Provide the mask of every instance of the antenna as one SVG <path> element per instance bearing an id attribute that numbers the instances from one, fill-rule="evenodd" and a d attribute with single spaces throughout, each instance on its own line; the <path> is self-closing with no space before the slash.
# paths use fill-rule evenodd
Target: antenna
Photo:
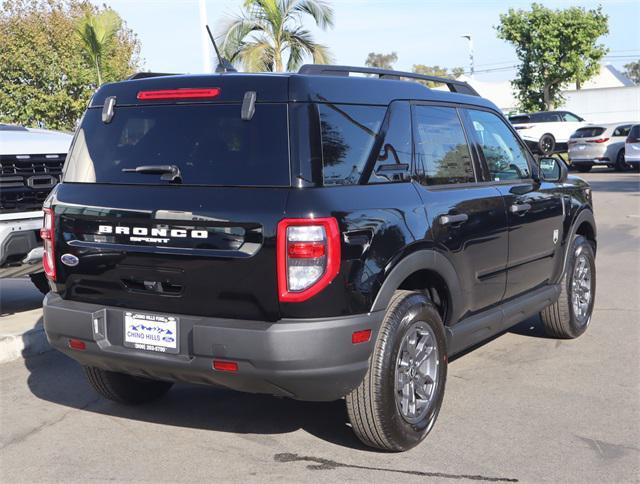
<path id="1" fill-rule="evenodd" d="M 218 64 L 216 67 L 215 72 L 219 73 L 230 72 L 237 72 L 237 71 L 228 60 L 221 56 L 217 45 L 208 25 L 209 24 L 205 25 L 208 34 L 210 39 L 214 47 L 216 55 L 218 59 Z"/>

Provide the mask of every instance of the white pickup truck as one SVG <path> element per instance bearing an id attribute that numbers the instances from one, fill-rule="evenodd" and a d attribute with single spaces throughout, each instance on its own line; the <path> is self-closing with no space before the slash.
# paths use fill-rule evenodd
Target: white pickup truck
<path id="1" fill-rule="evenodd" d="M 525 114 L 521 114 L 509 116 L 509 120 L 521 137 L 533 152 L 547 156 L 557 152 L 563 152 L 567 151 L 569 138 L 576 130 L 588 124 L 584 119 L 568 111 L 547 111 Z"/>
<path id="2" fill-rule="evenodd" d="M 0 277 L 16 277 L 29 275 L 36 286 L 43 292 L 48 292 L 48 285 L 42 269 L 42 243 L 39 232 L 42 225 L 42 203 L 53 187 L 59 182 L 64 162 L 73 136 L 61 132 L 10 125 L 0 124 Z"/>

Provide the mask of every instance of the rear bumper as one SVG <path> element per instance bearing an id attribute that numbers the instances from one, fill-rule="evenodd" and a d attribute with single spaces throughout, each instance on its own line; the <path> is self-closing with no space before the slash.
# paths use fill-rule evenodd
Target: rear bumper
<path id="1" fill-rule="evenodd" d="M 282 320 L 276 323 L 200 317 L 176 314 L 179 319 L 179 354 L 158 353 L 128 348 L 123 345 L 124 309 L 64 300 L 56 293 L 49 293 L 44 302 L 44 328 L 51 345 L 84 365 L 93 366 L 113 371 L 165 380 L 218 385 L 245 392 L 271 394 L 312 401 L 331 401 L 346 395 L 360 383 L 368 368 L 368 361 L 384 313 L 380 312 L 339 318 L 299 320 Z M 236 361 L 239 371 L 232 373 L 212 370 L 213 359 Z M 373 333 L 369 342 L 354 345 L 351 340 L 352 332 L 370 328 Z M 86 343 L 86 350 L 81 351 L 69 349 L 68 338 L 80 339 Z"/>

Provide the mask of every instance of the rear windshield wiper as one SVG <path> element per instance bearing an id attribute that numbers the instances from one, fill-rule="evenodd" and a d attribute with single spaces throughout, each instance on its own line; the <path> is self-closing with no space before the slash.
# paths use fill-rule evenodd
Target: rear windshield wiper
<path id="1" fill-rule="evenodd" d="M 162 174 L 161 179 L 164 180 L 175 183 L 181 183 L 182 179 L 180 169 L 175 165 L 142 165 L 134 168 L 123 168 L 121 172 L 131 172 L 143 174 Z"/>

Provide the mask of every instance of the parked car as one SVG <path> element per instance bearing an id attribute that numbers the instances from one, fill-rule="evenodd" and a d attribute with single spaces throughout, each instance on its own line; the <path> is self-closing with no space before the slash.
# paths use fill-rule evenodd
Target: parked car
<path id="1" fill-rule="evenodd" d="M 637 170 L 640 169 L 640 124 L 634 124 L 630 130 L 627 138 L 625 141 L 625 162 L 631 167 Z"/>
<path id="2" fill-rule="evenodd" d="M 581 172 L 589 172 L 594 165 L 605 165 L 620 171 L 626 169 L 625 158 L 625 142 L 633 123 L 628 122 L 624 123 L 615 123 L 591 125 L 580 128 L 570 136 L 568 154 L 571 165 Z"/>
<path id="3" fill-rule="evenodd" d="M 568 111 L 549 111 L 515 115 L 509 117 L 510 121 L 528 146 L 533 152 L 544 155 L 548 155 L 558 152 L 567 152 L 569 136 L 579 128 L 587 124 L 584 119 Z"/>
<path id="4" fill-rule="evenodd" d="M 103 85 L 94 96 L 77 131 L 63 179 L 46 201 L 43 234 L 45 248 L 44 264 L 52 290 L 44 300 L 44 327 L 50 344 L 83 364 L 90 384 L 102 396 L 121 403 L 139 403 L 161 398 L 176 381 L 220 385 L 236 390 L 313 401 L 345 400 L 352 428 L 365 445 L 397 452 L 415 447 L 432 429 L 443 401 L 448 358 L 538 313 L 550 336 L 576 338 L 589 326 L 595 295 L 596 228 L 589 184 L 568 175 L 564 161 L 547 157 L 538 164 L 499 109 L 463 82 L 383 69 L 311 65 L 296 73 L 169 76 L 160 75 Z M 439 91 L 400 78 L 445 82 L 452 92 Z M 361 72 L 375 77 L 348 76 Z"/>
<path id="5" fill-rule="evenodd" d="M 64 161 L 72 139 L 71 135 L 49 130 L 28 128 L 0 123 L 0 277 L 13 277 L 29 275 L 36 286 L 43 292 L 48 291 L 48 284 L 42 268 L 42 241 L 39 236 L 42 225 L 42 204 L 54 185 L 59 181 Z"/>

